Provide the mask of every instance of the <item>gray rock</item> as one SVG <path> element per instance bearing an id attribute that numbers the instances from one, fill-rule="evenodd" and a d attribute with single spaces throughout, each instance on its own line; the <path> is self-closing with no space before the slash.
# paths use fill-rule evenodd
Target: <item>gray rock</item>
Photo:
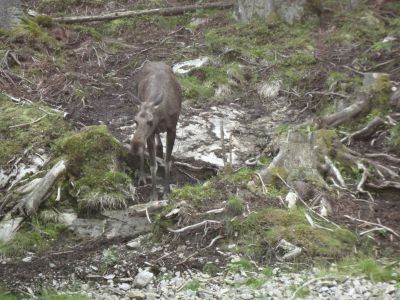
<path id="1" fill-rule="evenodd" d="M 142 299 L 146 299 L 146 294 L 143 292 L 139 290 L 135 289 L 133 290 L 131 290 L 127 292 L 127 296 L 132 299 L 136 299 L 140 300 Z"/>
<path id="2" fill-rule="evenodd" d="M 143 288 L 145 287 L 153 280 L 154 274 L 146 270 L 143 270 L 137 274 L 134 280 L 134 286 L 136 287 Z"/>
<path id="3" fill-rule="evenodd" d="M 0 28 L 2 28 L 6 29 L 11 28 L 19 24 L 22 13 L 21 4 L 19 0 L 0 0 Z"/>
<path id="4" fill-rule="evenodd" d="M 125 291 L 129 290 L 131 287 L 131 285 L 126 283 L 122 283 L 118 285 L 118 288 Z"/>

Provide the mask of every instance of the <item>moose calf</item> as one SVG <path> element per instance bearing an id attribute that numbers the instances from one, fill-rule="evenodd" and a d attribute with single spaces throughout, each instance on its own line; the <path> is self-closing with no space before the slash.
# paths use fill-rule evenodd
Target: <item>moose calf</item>
<path id="1" fill-rule="evenodd" d="M 156 155 L 163 158 L 163 146 L 159 134 L 167 131 L 166 144 L 164 193 L 168 193 L 170 190 L 169 182 L 171 165 L 171 157 L 176 135 L 176 128 L 181 109 L 182 94 L 180 86 L 171 68 L 163 62 L 146 62 L 136 76 L 138 83 L 138 97 L 141 102 L 140 108 L 134 120 L 137 125 L 135 133 L 131 142 L 132 153 L 140 156 L 140 172 L 139 183 L 146 183 L 144 172 L 144 151 L 146 142 L 150 160 L 150 168 L 152 180 L 152 192 L 151 201 L 158 200 L 158 194 L 156 188 L 156 178 L 157 166 Z"/>

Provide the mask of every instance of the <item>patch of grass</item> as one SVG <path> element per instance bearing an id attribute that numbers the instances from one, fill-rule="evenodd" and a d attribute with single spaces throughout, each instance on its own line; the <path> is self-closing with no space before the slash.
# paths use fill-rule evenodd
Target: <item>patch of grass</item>
<path id="1" fill-rule="evenodd" d="M 273 276 L 273 271 L 271 267 L 267 266 L 265 267 L 264 267 L 261 273 L 265 276 L 268 277 L 268 278 Z"/>
<path id="2" fill-rule="evenodd" d="M 386 266 L 382 264 L 371 258 L 362 258 L 360 259 L 348 259 L 343 261 L 338 264 L 337 268 L 339 272 L 347 275 L 350 274 L 357 276 L 358 275 L 364 275 L 369 279 L 375 282 L 386 282 L 394 280 L 400 283 L 399 262 L 397 262 L 397 270 L 391 265 Z"/>
<path id="3" fill-rule="evenodd" d="M 61 44 L 55 39 L 48 34 L 47 30 L 40 25 L 37 21 L 42 21 L 44 20 L 27 17 L 21 18 L 21 23 L 16 27 L 8 31 L 4 32 L 11 42 L 25 42 L 31 44 L 35 49 L 40 50 L 44 46 L 52 49 L 57 50 L 61 49 Z"/>
<path id="4" fill-rule="evenodd" d="M 247 183 L 252 179 L 255 174 L 256 170 L 252 168 L 246 168 L 243 168 L 236 172 L 231 172 L 227 171 L 222 173 L 214 179 L 212 180 L 214 181 L 226 184 L 237 186 L 246 187 Z"/>
<path id="5" fill-rule="evenodd" d="M 238 235 L 238 240 L 237 244 L 240 245 L 240 250 L 257 259 L 262 255 L 267 244 L 271 247 L 277 244 L 280 240 L 284 239 L 298 246 L 303 248 L 303 255 L 310 258 L 322 258 L 326 257 L 338 259 L 352 252 L 354 246 L 356 246 L 359 242 L 355 236 L 349 231 L 344 229 L 332 229 L 332 232 L 310 226 L 304 215 L 305 211 L 301 209 L 291 210 L 287 210 L 275 208 L 267 208 L 251 214 L 245 219 L 231 221 L 227 229 L 227 235 Z M 329 224 L 323 224 L 323 226 L 329 227 Z"/>
<path id="6" fill-rule="evenodd" d="M 88 25 L 72 24 L 67 27 L 68 28 L 74 31 L 89 35 L 90 36 L 97 41 L 99 41 L 102 39 L 102 35 L 97 29 L 93 27 Z"/>
<path id="7" fill-rule="evenodd" d="M 200 287 L 201 286 L 200 281 L 196 280 L 192 280 L 190 281 L 185 285 L 185 289 L 188 290 L 197 291 Z"/>
<path id="8" fill-rule="evenodd" d="M 209 274 L 209 275 L 214 276 L 219 272 L 221 271 L 219 267 L 215 264 L 212 262 L 207 262 L 203 267 L 203 272 Z"/>
<path id="9" fill-rule="evenodd" d="M 109 36 L 120 35 L 128 31 L 133 31 L 135 28 L 139 19 L 140 18 L 121 18 L 113 20 L 112 20 L 108 22 L 105 22 L 99 30 L 102 34 L 109 35 Z"/>
<path id="10" fill-rule="evenodd" d="M 256 278 L 252 277 L 254 278 L 249 278 L 245 283 L 245 285 L 253 289 L 258 289 L 262 288 L 262 287 L 266 281 L 264 278 Z"/>
<path id="11" fill-rule="evenodd" d="M 30 224 L 25 224 L 16 234 L 13 240 L 8 242 L 0 243 L 0 253 L 6 256 L 19 256 L 23 255 L 28 252 L 32 252 L 39 253 L 44 251 L 53 241 L 57 239 L 63 234 L 68 233 L 66 226 L 60 224 L 50 223 L 44 223 L 40 222 L 37 218 L 34 218 Z"/>
<path id="12" fill-rule="evenodd" d="M 400 146 L 400 123 L 398 124 L 392 128 L 390 136 L 390 141 L 392 145 L 396 146 Z"/>
<path id="13" fill-rule="evenodd" d="M 254 265 L 247 259 L 245 258 L 241 258 L 241 259 L 237 261 L 231 262 L 228 265 L 228 267 L 231 272 L 236 273 L 242 271 L 242 270 L 245 271 L 253 270 L 254 269 Z"/>
<path id="14" fill-rule="evenodd" d="M 22 155 L 23 151 L 34 144 L 35 149 L 41 148 L 45 149 L 50 147 L 51 141 L 60 137 L 70 130 L 70 126 L 63 118 L 62 114 L 56 113 L 52 111 L 46 106 L 37 104 L 29 105 L 17 105 L 5 96 L 0 93 L 0 150 L 0 165 L 4 165 L 15 155 Z M 12 127 L 12 126 L 27 124 L 26 126 Z M 47 115 L 42 109 L 50 113 Z"/>
<path id="15" fill-rule="evenodd" d="M 205 185 L 198 184 L 196 185 L 186 185 L 181 188 L 175 190 L 170 194 L 170 198 L 174 200 L 180 201 L 182 200 L 186 201 L 190 203 L 199 204 L 206 201 L 210 200 L 217 195 L 217 191 L 209 184 Z"/>
<path id="16" fill-rule="evenodd" d="M 236 196 L 232 196 L 228 198 L 227 205 L 226 204 L 227 212 L 230 214 L 234 216 L 238 216 L 242 214 L 244 210 L 244 205 L 243 200 Z"/>
<path id="17" fill-rule="evenodd" d="M 201 80 L 195 77 L 191 76 L 186 76 L 188 77 L 179 77 L 178 79 L 182 87 L 185 98 L 197 99 L 200 98 L 200 99 L 211 98 L 214 94 L 214 90 L 212 86 L 205 85 Z"/>
<path id="18" fill-rule="evenodd" d="M 300 298 L 301 299 L 306 297 L 310 295 L 310 290 L 305 287 L 298 288 L 300 287 L 296 286 L 293 286 L 290 288 L 294 293 L 296 290 L 296 298 Z"/>

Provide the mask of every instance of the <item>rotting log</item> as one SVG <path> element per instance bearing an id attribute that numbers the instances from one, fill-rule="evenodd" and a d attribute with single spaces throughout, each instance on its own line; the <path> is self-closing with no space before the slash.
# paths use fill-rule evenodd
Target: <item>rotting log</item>
<path id="1" fill-rule="evenodd" d="M 78 16 L 56 17 L 52 19 L 53 22 L 62 23 L 80 23 L 98 21 L 114 20 L 119 18 L 139 16 L 148 15 L 155 15 L 170 16 L 182 14 L 199 9 L 225 9 L 233 7 L 233 3 L 229 2 L 217 2 L 213 3 L 208 3 L 201 5 L 192 5 L 172 7 L 160 8 L 141 10 L 135 10 L 115 12 L 101 15 L 82 16 Z"/>
<path id="2" fill-rule="evenodd" d="M 31 216 L 35 214 L 40 206 L 48 197 L 51 193 L 52 188 L 62 174 L 63 175 L 66 171 L 66 162 L 63 160 L 61 160 L 50 169 L 45 176 L 38 181 L 36 185 L 29 194 L 25 195 L 12 210 L 12 214 L 15 214 Z"/>

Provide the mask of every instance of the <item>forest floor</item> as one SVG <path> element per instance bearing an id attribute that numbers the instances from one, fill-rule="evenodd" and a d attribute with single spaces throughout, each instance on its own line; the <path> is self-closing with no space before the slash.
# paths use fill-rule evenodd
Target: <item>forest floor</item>
<path id="1" fill-rule="evenodd" d="M 14 37 L 2 37 L 8 50 L 16 54 L 16 59 L 6 58 L 9 72 L 0 74 L 1 93 L 42 104 L 66 113 L 66 118 L 75 130 L 94 125 L 104 124 L 121 143 L 127 143 L 134 130 L 133 117 L 138 109 L 132 98 L 135 93 L 134 75 L 145 61 L 165 61 L 171 65 L 205 56 L 210 57 L 212 63 L 180 79 L 185 97 L 174 160 L 212 169 L 221 168 L 221 149 L 209 150 L 219 143 L 218 127 L 212 119 L 227 118 L 228 133 L 234 133 L 236 140 L 234 169 L 241 169 L 247 159 L 263 156 L 267 161 L 272 154 L 265 150 L 276 135 L 286 131 L 289 125 L 300 124 L 312 116 L 331 109 L 342 100 L 341 93 L 351 94 L 360 83 L 360 72 L 387 72 L 395 86 L 400 84 L 400 54 L 397 48 L 400 44 L 400 37 L 390 25 L 393 12 L 383 10 L 365 15 L 369 24 L 382 22 L 386 26 L 382 31 L 376 30 L 369 35 L 347 36 L 348 16 L 334 16 L 327 13 L 323 22 L 309 21 L 295 28 L 277 23 L 265 25 L 258 20 L 248 25 L 237 25 L 227 10 L 209 11 L 205 10 L 172 17 L 151 16 L 78 25 L 47 25 L 32 29 L 35 24 L 27 23 L 24 31 Z M 175 271 L 195 270 L 204 271 L 205 262 L 214 262 L 222 271 L 231 261 L 234 249 L 208 247 L 218 235 L 227 233 L 210 225 L 210 233 L 183 234 L 169 241 L 162 237 L 144 242 L 140 251 L 129 249 L 127 242 L 152 230 L 147 227 L 143 232 L 128 237 L 109 239 L 59 239 L 40 253 L 26 253 L 14 259 L 4 258 L 0 260 L 0 276 L 4 288 L 30 295 L 43 288 L 62 289 L 61 282 L 74 279 L 80 282 L 107 281 L 103 276 L 111 272 L 118 278 L 132 278 L 138 269 L 147 266 L 157 275 L 162 268 Z M 375 223 L 382 223 L 396 232 L 400 233 L 400 194 L 391 190 L 374 195 L 374 203 L 362 197 L 355 199 L 343 193 L 333 205 L 330 220 L 355 232 L 363 231 L 366 223 L 349 220 L 344 214 Z M 55 16 L 61 12 L 68 15 L 93 14 L 117 10 L 188 4 L 193 1 L 150 1 L 130 0 L 105 3 L 101 1 L 72 1 L 70 6 L 59 0 L 43 1 L 23 1 L 25 9 L 31 9 Z M 380 256 L 395 257 L 400 249 L 400 239 L 390 234 L 374 235 L 373 249 Z M 265 206 L 284 208 L 279 199 L 283 194 L 268 196 L 242 192 L 249 214 Z M 214 176 L 213 172 L 202 173 L 183 171 L 175 166 L 172 171 L 172 183 L 179 187 L 206 181 Z M 181 138 L 196 118 L 202 119 L 197 125 L 207 124 L 205 131 L 211 131 L 204 139 L 211 139 L 206 146 L 201 144 L 186 145 L 194 140 Z M 368 141 L 357 142 L 355 147 L 363 151 L 388 152 L 387 145 L 378 141 L 373 147 Z M 279 94 L 269 99 L 261 90 L 269 81 L 279 84 Z M 237 193 L 237 188 L 223 182 L 218 185 L 219 193 L 230 195 Z M 201 148 L 204 153 L 214 151 L 215 159 L 193 159 L 192 153 Z M 146 202 L 150 187 L 137 187 L 137 202 Z M 387 36 L 396 36 L 389 50 L 381 41 Z M 266 253 L 259 265 L 277 262 L 270 254 Z M 201 211 L 219 208 L 218 203 L 206 202 Z M 329 44 L 339 37 L 350 41 Z M 241 143 L 246 145 L 247 152 L 239 147 Z M 236 115 L 229 117 L 229 111 L 237 111 Z"/>

